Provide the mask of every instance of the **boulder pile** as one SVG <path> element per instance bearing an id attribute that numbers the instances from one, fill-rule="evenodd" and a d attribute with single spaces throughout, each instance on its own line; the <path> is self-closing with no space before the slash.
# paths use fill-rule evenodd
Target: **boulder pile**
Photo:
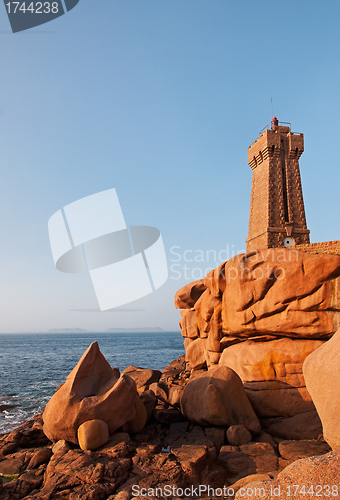
<path id="1" fill-rule="evenodd" d="M 46 424 L 45 414 L 36 417 L 10 433 L 0 437 L 0 473 L 7 481 L 0 485 L 0 500 L 123 500 L 153 498 L 169 498 L 167 487 L 174 491 L 170 498 L 178 498 L 188 489 L 185 498 L 200 499 L 198 486 L 214 488 L 216 498 L 221 498 L 221 489 L 227 491 L 226 498 L 233 499 L 241 487 L 246 487 L 255 481 L 276 485 L 295 484 L 295 475 L 289 476 L 290 482 L 282 482 L 284 472 L 290 465 L 312 456 L 316 474 L 320 468 L 320 478 L 326 463 L 329 471 L 339 471 L 340 455 L 331 452 L 331 448 L 320 436 L 318 440 L 284 440 L 263 430 L 246 396 L 240 379 L 230 368 L 222 367 L 198 374 L 188 369 L 183 356 L 173 362 L 160 373 L 155 371 L 150 377 L 150 370 L 130 367 L 128 372 L 146 383 L 138 388 L 140 398 L 148 416 L 145 426 L 140 430 L 126 429 L 123 425 L 110 434 L 107 442 L 93 450 L 84 450 L 76 443 L 62 439 L 55 442 L 48 439 L 43 430 Z M 193 415 L 184 415 L 186 406 L 192 395 L 191 390 L 206 392 L 209 386 L 215 387 L 223 401 L 222 421 L 211 422 L 217 416 L 211 409 L 219 407 L 212 405 L 206 415 L 204 397 L 195 403 Z M 182 405 L 169 403 L 169 394 L 174 394 L 174 387 L 183 389 Z M 102 435 L 101 419 L 95 419 L 97 428 L 91 425 L 91 439 Z M 214 389 L 208 389 L 212 394 L 214 405 L 218 401 Z M 307 465 L 298 470 L 299 477 L 306 472 Z M 234 402 L 240 412 L 233 415 Z M 239 390 L 240 400 L 235 403 L 235 399 Z M 111 411 L 116 412 L 113 404 Z M 86 420 L 79 428 L 86 425 Z M 158 382 L 152 381 L 159 377 Z M 322 484 L 327 482 L 324 477 Z"/>

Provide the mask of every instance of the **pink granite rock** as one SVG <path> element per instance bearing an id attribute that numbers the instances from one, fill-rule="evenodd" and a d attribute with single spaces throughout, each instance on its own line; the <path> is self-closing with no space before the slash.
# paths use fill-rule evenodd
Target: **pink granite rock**
<path id="1" fill-rule="evenodd" d="M 322 422 L 324 437 L 328 444 L 334 449 L 340 448 L 340 428 L 339 424 L 340 406 L 340 387 L 339 383 L 340 377 L 340 327 L 332 338 L 321 347 L 309 355 L 304 362 L 303 369 L 307 388 L 312 398 Z"/>
<path id="2" fill-rule="evenodd" d="M 44 425 L 43 430 L 46 436 L 53 442 L 64 440 L 78 444 L 77 434 L 78 428 L 86 421 L 100 419 L 107 423 L 110 434 L 123 425 L 128 423 L 134 428 L 142 429 L 146 420 L 146 411 L 137 393 L 136 384 L 132 378 L 127 375 L 118 376 L 101 353 L 97 342 L 93 342 L 85 352 L 76 366 L 48 403 L 43 414 Z"/>
<path id="3" fill-rule="evenodd" d="M 258 432 L 261 428 L 258 420 L 245 393 L 242 382 L 236 373 L 229 368 L 223 367 L 212 368 L 193 380 L 185 387 L 181 400 L 181 406 L 183 414 L 190 420 L 202 425 L 229 426 L 235 424 L 243 424 L 251 431 Z"/>

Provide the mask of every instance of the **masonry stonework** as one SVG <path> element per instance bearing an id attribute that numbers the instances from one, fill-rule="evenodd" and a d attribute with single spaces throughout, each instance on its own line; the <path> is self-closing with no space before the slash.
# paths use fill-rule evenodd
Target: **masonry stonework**
<path id="1" fill-rule="evenodd" d="M 327 254 L 340 255 L 340 240 L 335 241 L 321 242 L 306 244 L 298 245 L 297 244 L 295 248 L 300 251 L 303 251 L 308 253 L 317 254 Z"/>
<path id="2" fill-rule="evenodd" d="M 252 183 L 248 237 L 246 241 L 247 245 L 247 252 L 263 248 L 286 246 L 305 245 L 309 244 L 309 232 L 307 228 L 299 166 L 299 159 L 304 150 L 303 134 L 292 133 L 289 126 L 279 125 L 274 116 L 271 129 L 264 130 L 259 137 L 248 149 L 248 163 L 253 172 Z"/>

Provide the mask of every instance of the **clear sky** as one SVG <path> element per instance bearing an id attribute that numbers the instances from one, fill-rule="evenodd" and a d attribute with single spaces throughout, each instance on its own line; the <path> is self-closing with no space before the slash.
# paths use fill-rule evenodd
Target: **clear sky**
<path id="1" fill-rule="evenodd" d="M 173 304 L 174 293 L 183 285 L 202 276 L 204 271 L 216 266 L 233 253 L 244 251 L 248 227 L 251 170 L 247 164 L 247 147 L 271 119 L 271 96 L 278 120 L 291 122 L 293 131 L 305 133 L 305 152 L 300 161 L 307 220 L 312 242 L 339 239 L 338 210 L 340 175 L 338 153 L 340 56 L 339 1 L 289 0 L 282 2 L 271 0 L 82 0 L 67 15 L 28 31 L 12 35 L 4 6 L 0 10 L 1 101 L 0 105 L 1 151 L 1 230 L 0 261 L 1 311 L 0 332 L 45 331 L 51 328 L 82 328 L 95 331 L 115 327 L 161 327 L 168 330 L 177 330 L 180 316 Z M 151 225 L 161 230 L 168 258 L 169 280 L 152 294 L 112 312 L 72 311 L 98 308 L 89 275 L 61 273 L 54 268 L 46 225 L 51 215 L 63 206 L 88 195 L 115 187 L 128 225 Z M 185 262 L 195 256 L 201 261 L 203 253 L 203 262 Z"/>

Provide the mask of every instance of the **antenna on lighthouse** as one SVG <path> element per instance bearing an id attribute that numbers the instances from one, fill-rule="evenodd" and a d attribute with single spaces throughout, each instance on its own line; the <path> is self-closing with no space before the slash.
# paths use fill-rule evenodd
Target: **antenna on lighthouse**
<path id="1" fill-rule="evenodd" d="M 271 99 L 271 117 L 275 116 L 273 114 L 273 107 L 272 96 Z"/>

